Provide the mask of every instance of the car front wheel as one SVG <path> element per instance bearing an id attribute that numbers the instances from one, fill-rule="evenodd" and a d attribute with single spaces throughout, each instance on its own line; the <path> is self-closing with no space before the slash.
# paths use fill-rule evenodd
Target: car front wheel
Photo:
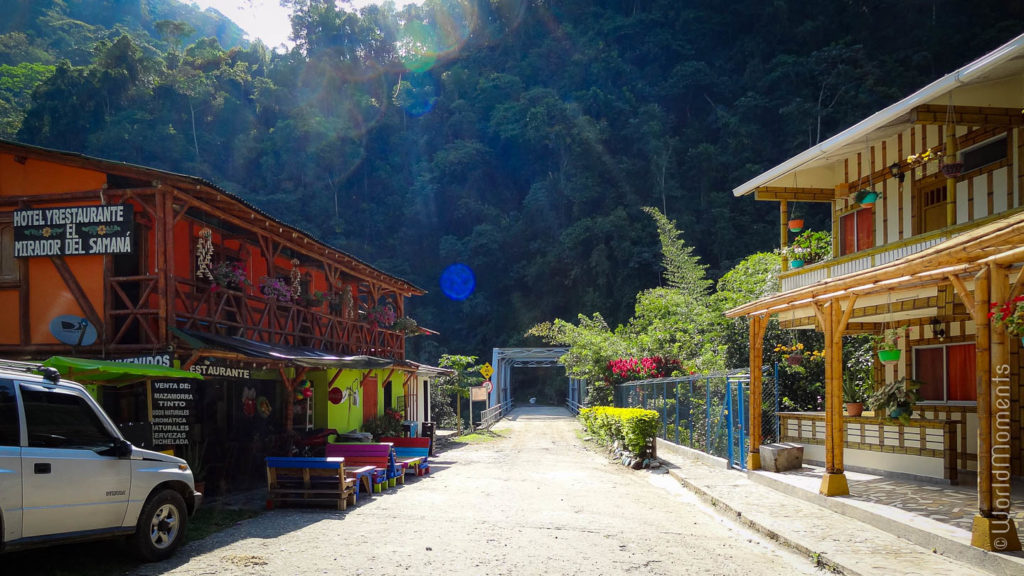
<path id="1" fill-rule="evenodd" d="M 187 520 L 187 510 L 183 499 L 177 492 L 167 489 L 156 494 L 146 503 L 138 520 L 136 531 L 132 538 L 134 551 L 144 561 L 158 561 L 169 557 L 183 541 Z"/>

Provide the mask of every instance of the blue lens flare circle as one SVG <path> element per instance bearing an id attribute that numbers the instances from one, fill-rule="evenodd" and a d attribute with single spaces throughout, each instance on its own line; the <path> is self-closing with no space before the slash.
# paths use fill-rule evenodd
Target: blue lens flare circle
<path id="1" fill-rule="evenodd" d="M 447 267 L 443 272 L 440 278 L 441 289 L 446 296 L 453 300 L 464 300 L 470 296 L 475 287 L 475 276 L 471 268 L 458 262 Z"/>

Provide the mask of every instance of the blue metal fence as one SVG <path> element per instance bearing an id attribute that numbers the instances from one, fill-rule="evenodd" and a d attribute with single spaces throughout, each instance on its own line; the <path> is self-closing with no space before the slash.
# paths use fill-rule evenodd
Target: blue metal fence
<path id="1" fill-rule="evenodd" d="M 668 441 L 728 459 L 733 466 L 745 468 L 749 434 L 749 371 L 735 370 L 711 374 L 653 379 L 626 383 L 617 386 L 615 404 L 619 407 L 636 407 L 658 411 L 662 424 L 659 436 Z M 770 371 L 764 377 L 762 407 L 763 435 L 768 442 L 778 435 L 777 412 L 777 379 Z"/>

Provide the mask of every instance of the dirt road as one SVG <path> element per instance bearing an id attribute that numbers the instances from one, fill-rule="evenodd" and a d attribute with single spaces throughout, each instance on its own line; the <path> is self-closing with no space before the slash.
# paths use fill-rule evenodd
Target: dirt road
<path id="1" fill-rule="evenodd" d="M 167 562 L 139 567 L 135 575 L 319 574 L 510 574 L 743 574 L 747 575 L 816 574 L 809 559 L 762 542 L 754 535 L 717 518 L 667 475 L 632 471 L 608 461 L 603 454 L 587 450 L 577 436 L 578 424 L 564 409 L 533 407 L 517 410 L 493 428 L 501 437 L 484 443 L 464 445 L 442 452 L 432 463 L 432 474 L 342 512 L 320 509 L 277 510 L 186 546 Z"/>

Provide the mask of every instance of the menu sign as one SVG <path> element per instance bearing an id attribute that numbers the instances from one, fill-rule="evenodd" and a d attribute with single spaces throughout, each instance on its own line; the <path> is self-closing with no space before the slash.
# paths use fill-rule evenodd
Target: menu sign
<path id="1" fill-rule="evenodd" d="M 189 445 L 189 429 L 195 418 L 195 396 L 196 390 L 194 382 L 187 381 L 153 381 L 151 387 L 152 413 L 152 432 L 154 445 Z"/>
<path id="2" fill-rule="evenodd" d="M 131 254 L 134 248 L 132 235 L 133 207 L 129 204 L 115 204 L 38 209 L 22 209 L 13 211 L 14 237 L 14 257 L 60 256 L 104 254 Z"/>

